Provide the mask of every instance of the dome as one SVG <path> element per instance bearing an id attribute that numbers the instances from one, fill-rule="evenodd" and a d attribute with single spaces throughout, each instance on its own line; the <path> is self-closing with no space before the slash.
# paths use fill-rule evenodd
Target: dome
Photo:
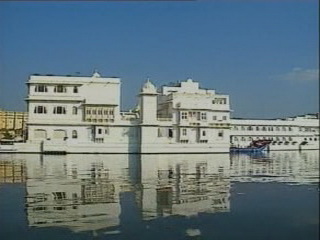
<path id="1" fill-rule="evenodd" d="M 150 82 L 149 77 L 146 82 L 143 86 L 141 90 L 142 93 L 156 93 L 156 87 Z"/>
<path id="2" fill-rule="evenodd" d="M 97 72 L 97 70 L 95 70 L 92 77 L 97 77 L 95 78 L 100 77 L 101 77 L 100 73 Z"/>

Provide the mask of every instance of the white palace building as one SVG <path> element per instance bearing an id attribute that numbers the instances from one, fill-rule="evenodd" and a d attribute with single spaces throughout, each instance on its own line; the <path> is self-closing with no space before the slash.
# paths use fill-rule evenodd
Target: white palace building
<path id="1" fill-rule="evenodd" d="M 269 150 L 288 150 L 319 149 L 319 114 L 313 114 L 283 119 L 265 120 L 237 119 L 230 119 L 230 104 L 228 95 L 220 94 L 213 90 L 201 89 L 198 82 L 189 79 L 171 86 L 164 86 L 158 89 L 148 80 L 142 87 L 138 96 L 139 104 L 134 110 L 127 112 L 122 112 L 120 108 L 120 79 L 115 77 L 103 77 L 96 71 L 91 77 L 75 76 L 31 75 L 27 83 L 28 89 L 27 101 L 29 117 L 27 125 L 26 143 L 18 143 L 12 146 L 12 151 L 24 152 L 63 153 L 225 153 L 229 151 L 231 145 L 246 146 L 254 139 L 272 139 Z"/>

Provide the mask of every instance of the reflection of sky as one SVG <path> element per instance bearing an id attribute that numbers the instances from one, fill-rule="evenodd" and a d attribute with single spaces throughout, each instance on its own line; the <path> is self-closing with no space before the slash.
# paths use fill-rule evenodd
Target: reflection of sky
<path id="1" fill-rule="evenodd" d="M 275 198 L 284 203 L 289 196 L 278 196 L 278 192 L 288 192 L 293 186 L 270 183 L 259 186 L 259 182 L 283 182 L 307 184 L 318 181 L 318 154 L 312 151 L 299 153 L 295 152 L 275 152 L 262 156 L 213 154 L 197 155 L 193 154 L 177 155 L 70 155 L 63 156 L 17 155 L 0 155 L 1 182 L 13 182 L 12 169 L 17 169 L 15 178 L 20 179 L 18 170 L 23 168 L 24 184 L 6 185 L 0 184 L 0 210 L 7 206 L 16 206 L 16 209 L 6 207 L 5 216 L 19 212 L 18 217 L 8 218 L 8 222 L 0 218 L 5 226 L 16 221 L 23 222 L 23 212 L 19 210 L 25 203 L 28 225 L 31 227 L 52 230 L 56 227 L 64 227 L 75 233 L 113 237 L 120 234 L 125 240 L 132 233 L 150 236 L 164 227 L 164 221 L 168 227 L 168 238 L 183 234 L 192 238 L 208 234 L 212 230 L 198 227 L 206 225 L 209 218 L 218 225 L 225 221 L 228 215 L 249 213 L 252 208 L 271 218 L 273 215 L 281 219 L 286 214 L 286 209 L 279 209 L 280 213 L 267 213 L 273 208 L 279 208 L 278 203 L 259 204 L 259 199 Z M 313 192 L 302 186 L 296 186 L 296 193 L 291 193 L 291 198 L 300 193 L 305 195 L 297 197 L 313 207 Z M 318 222 L 317 218 L 308 219 L 307 213 L 299 213 L 306 222 Z M 6 196 L 16 196 L 12 202 Z M 245 186 L 234 183 L 240 182 L 247 182 Z M 0 236 L 9 230 L 0 230 Z M 172 226 L 178 223 L 177 230 Z M 229 182 L 233 182 L 231 190 Z M 293 221 L 298 224 L 298 218 Z M 258 192 L 260 196 L 253 195 Z"/>

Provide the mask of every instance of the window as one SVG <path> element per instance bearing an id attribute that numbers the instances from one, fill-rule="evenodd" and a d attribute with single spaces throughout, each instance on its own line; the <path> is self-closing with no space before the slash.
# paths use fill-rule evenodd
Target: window
<path id="1" fill-rule="evenodd" d="M 220 137 L 223 137 L 223 130 L 220 130 L 218 133 L 219 138 Z"/>
<path id="2" fill-rule="evenodd" d="M 217 116 L 212 116 L 212 120 L 217 120 Z"/>
<path id="3" fill-rule="evenodd" d="M 187 129 L 182 129 L 182 135 L 185 136 L 187 135 Z"/>
<path id="4" fill-rule="evenodd" d="M 41 114 L 46 114 L 47 112 L 46 107 L 42 106 L 36 106 L 34 110 L 34 113 Z"/>
<path id="5" fill-rule="evenodd" d="M 105 130 L 105 134 L 109 134 L 109 131 L 107 127 Z"/>
<path id="6" fill-rule="evenodd" d="M 87 109 L 86 112 L 86 114 L 91 114 L 91 109 Z"/>
<path id="7" fill-rule="evenodd" d="M 201 115 L 201 120 L 207 120 L 207 114 L 204 112 L 202 112 Z"/>
<path id="8" fill-rule="evenodd" d="M 53 113 L 56 114 L 66 114 L 66 110 L 65 107 L 59 106 L 55 107 L 54 106 L 54 110 Z"/>
<path id="9" fill-rule="evenodd" d="M 245 126 L 241 126 L 241 130 L 245 130 Z"/>
<path id="10" fill-rule="evenodd" d="M 74 130 L 72 132 L 72 138 L 74 139 L 78 138 L 77 132 L 78 131 Z"/>
<path id="11" fill-rule="evenodd" d="M 245 137 L 241 137 L 241 141 L 246 141 Z"/>
<path id="12" fill-rule="evenodd" d="M 258 125 L 256 128 L 256 131 L 259 131 L 260 129 Z"/>
<path id="13" fill-rule="evenodd" d="M 105 114 L 103 115 L 108 115 L 108 110 L 105 109 L 103 113 Z"/>
<path id="14" fill-rule="evenodd" d="M 102 115 L 102 109 L 100 109 L 96 112 L 98 112 L 98 115 Z"/>
<path id="15" fill-rule="evenodd" d="M 54 200 L 59 200 L 66 199 L 66 193 L 64 192 L 54 192 L 52 193 L 54 197 Z"/>
<path id="16" fill-rule="evenodd" d="M 227 100 L 226 102 L 226 98 L 217 98 L 213 101 L 217 104 L 226 104 Z"/>
<path id="17" fill-rule="evenodd" d="M 35 92 L 47 92 L 47 87 L 44 85 L 36 85 L 35 88 Z"/>
<path id="18" fill-rule="evenodd" d="M 206 136 L 206 131 L 204 129 L 202 132 L 202 136 Z"/>
<path id="19" fill-rule="evenodd" d="M 222 120 L 223 118 L 223 120 L 227 120 L 227 116 L 223 116 Z"/>
<path id="20" fill-rule="evenodd" d="M 181 112 L 181 119 L 187 119 L 187 112 Z"/>
<path id="21" fill-rule="evenodd" d="M 78 87 L 76 86 L 74 86 L 73 91 L 73 93 L 78 93 Z"/>
<path id="22" fill-rule="evenodd" d="M 201 119 L 200 112 L 196 112 L 197 120 L 200 120 Z"/>
<path id="23" fill-rule="evenodd" d="M 72 110 L 73 115 L 77 115 L 77 107 L 73 107 Z"/>
<path id="24" fill-rule="evenodd" d="M 180 143 L 188 143 L 188 140 L 180 140 Z"/>
<path id="25" fill-rule="evenodd" d="M 173 129 L 168 129 L 168 137 L 171 138 L 173 137 Z"/>
<path id="26" fill-rule="evenodd" d="M 92 110 L 92 114 L 96 114 L 96 110 Z"/>
<path id="27" fill-rule="evenodd" d="M 102 129 L 100 127 L 98 130 L 98 134 L 102 134 Z"/>
<path id="28" fill-rule="evenodd" d="M 238 141 L 238 137 L 234 137 L 234 141 Z"/>
<path id="29" fill-rule="evenodd" d="M 208 143 L 208 140 L 200 140 L 199 143 Z"/>
<path id="30" fill-rule="evenodd" d="M 266 127 L 264 127 L 266 126 L 262 127 L 262 131 L 266 131 Z"/>
<path id="31" fill-rule="evenodd" d="M 62 85 L 58 85 L 54 87 L 54 92 L 60 93 L 64 93 L 67 92 L 66 87 Z"/>
<path id="32" fill-rule="evenodd" d="M 285 131 L 287 130 L 286 127 L 282 127 L 282 130 Z"/>
<path id="33" fill-rule="evenodd" d="M 248 126 L 248 130 L 251 131 L 253 130 L 252 126 Z"/>

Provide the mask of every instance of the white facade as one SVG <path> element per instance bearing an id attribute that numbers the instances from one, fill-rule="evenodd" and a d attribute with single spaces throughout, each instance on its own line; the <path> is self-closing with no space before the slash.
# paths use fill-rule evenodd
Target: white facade
<path id="1" fill-rule="evenodd" d="M 103 77 L 96 71 L 92 76 L 86 77 L 73 76 L 31 75 L 27 83 L 28 87 L 28 94 L 27 101 L 29 114 L 27 143 L 7 147 L 8 151 L 32 152 L 99 153 L 228 153 L 231 145 L 243 147 L 248 146 L 252 140 L 261 139 L 268 139 L 273 140 L 268 150 L 292 150 L 319 149 L 319 115 L 307 115 L 284 119 L 264 120 L 242 119 L 230 119 L 230 104 L 228 95 L 220 94 L 213 90 L 199 88 L 199 83 L 191 79 L 158 89 L 148 80 L 141 89 L 139 95 L 139 104 L 135 110 L 128 112 L 120 112 L 120 79 L 115 77 Z M 1 145 L 0 151 L 5 151 Z"/>
<path id="2" fill-rule="evenodd" d="M 29 115 L 28 130 L 28 137 L 29 151 L 35 152 L 102 153 L 170 153 L 193 152 L 229 152 L 229 146 L 230 112 L 228 95 L 216 94 L 214 90 L 199 89 L 200 84 L 189 79 L 174 86 L 164 86 L 160 91 L 148 80 L 142 88 L 139 94 L 139 101 L 138 112 L 120 112 L 120 78 L 103 78 L 96 72 L 92 77 L 53 76 L 44 76 L 32 75 L 27 83 L 29 92 L 27 99 Z"/>

